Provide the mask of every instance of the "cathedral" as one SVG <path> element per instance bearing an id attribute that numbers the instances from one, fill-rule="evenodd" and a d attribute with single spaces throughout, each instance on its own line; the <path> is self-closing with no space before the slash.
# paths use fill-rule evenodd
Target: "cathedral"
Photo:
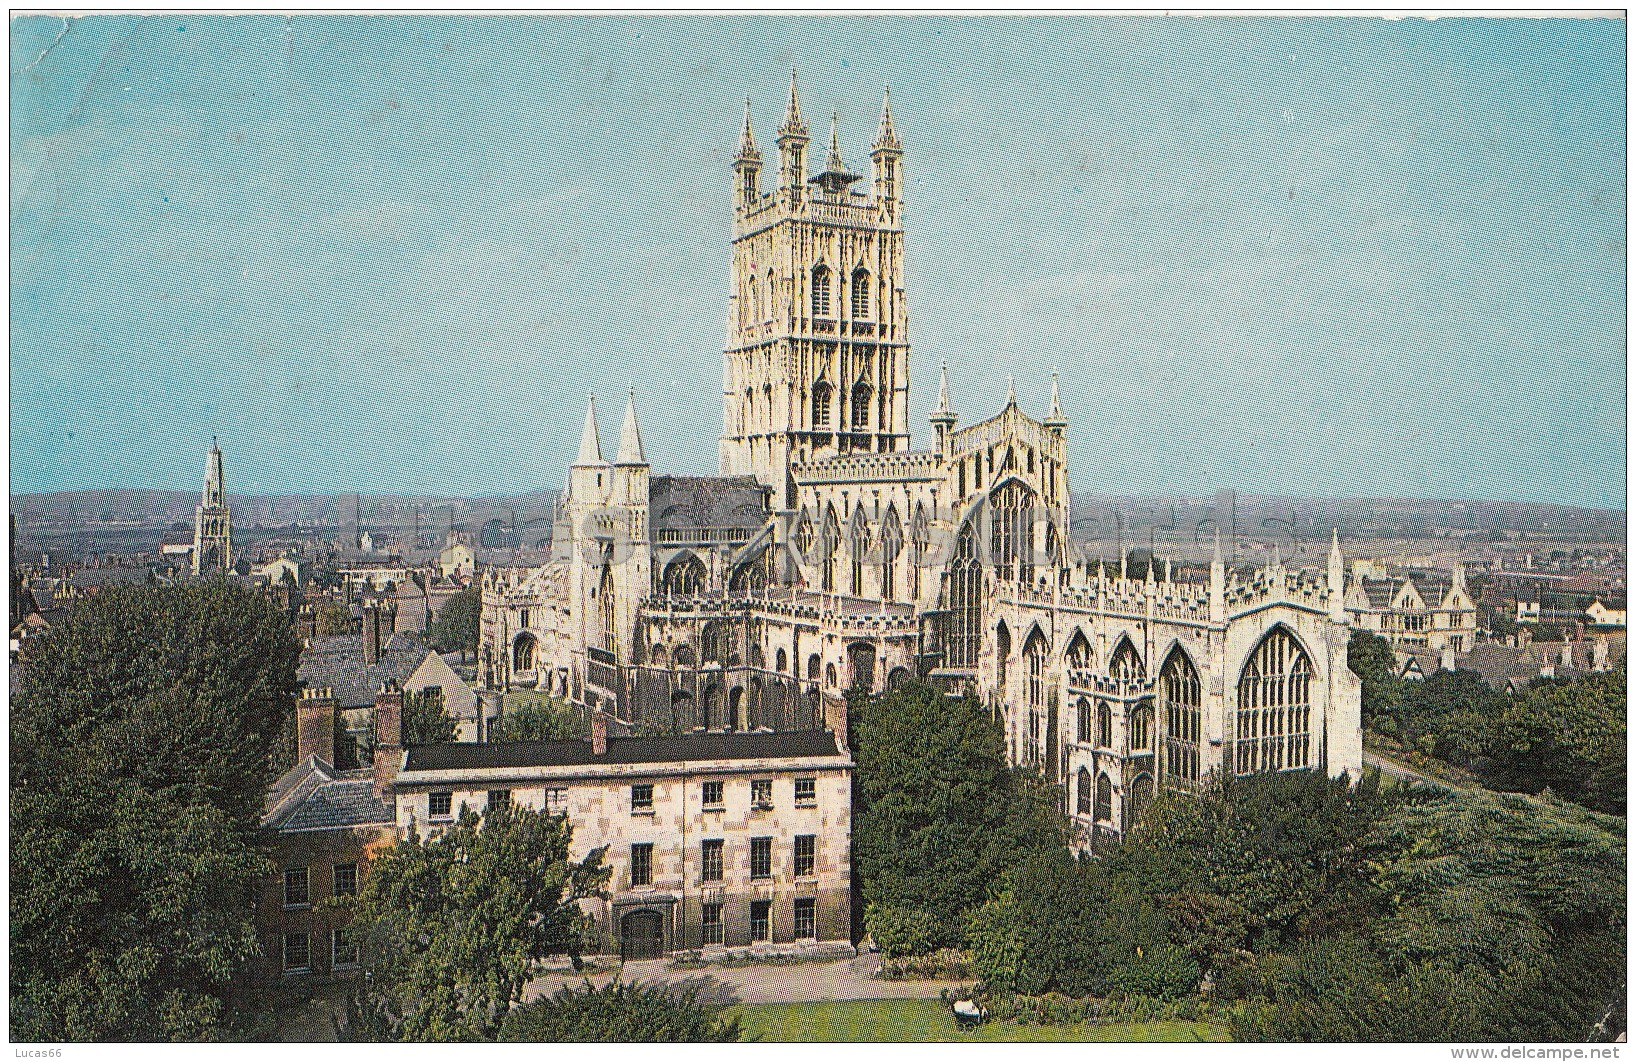
<path id="1" fill-rule="evenodd" d="M 904 281 L 903 152 L 887 95 L 865 176 L 848 169 L 833 123 L 823 156 L 813 159 L 793 77 L 778 135 L 776 185 L 764 191 L 761 156 L 747 109 L 734 159 L 731 273 L 718 476 L 656 476 L 645 458 L 634 393 L 627 403 L 614 460 L 604 458 L 594 396 L 554 519 L 552 560 L 537 569 L 492 569 L 482 578 L 482 681 L 494 689 L 538 689 L 607 714 L 615 726 L 679 731 L 843 729 L 848 689 L 884 690 L 913 677 L 981 697 L 1004 723 L 1010 757 L 1056 783 L 1084 847 L 1116 840 L 1159 788 L 1192 788 L 1212 773 L 1317 768 L 1335 775 L 1362 770 L 1359 681 L 1348 669 L 1344 561 L 1334 541 L 1325 572 L 1229 569 L 1218 550 L 1204 580 L 1178 580 L 1169 565 L 1149 564 L 1143 578 L 1083 556 L 1069 540 L 1068 426 L 1055 385 L 1043 420 L 1023 411 L 1012 389 L 997 415 L 962 428 L 950 406 L 945 365 L 928 449 L 912 449 L 908 420 L 908 319 Z"/>

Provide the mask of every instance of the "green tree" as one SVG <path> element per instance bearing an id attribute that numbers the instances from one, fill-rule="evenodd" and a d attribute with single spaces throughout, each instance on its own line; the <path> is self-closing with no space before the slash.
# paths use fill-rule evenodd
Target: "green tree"
<path id="1" fill-rule="evenodd" d="M 548 955 L 566 953 L 576 962 L 589 941 L 590 921 L 579 911 L 578 900 L 602 896 L 610 872 L 603 864 L 604 848 L 595 849 L 578 862 L 569 859 L 572 829 L 563 816 L 509 804 L 503 811 L 490 811 L 481 819 L 468 809 L 441 835 L 428 841 L 412 835 L 375 861 L 354 906 L 354 928 L 363 943 L 368 980 L 350 1003 L 343 1034 L 351 1038 L 441 1042 L 493 1040 L 520 998 L 536 962 Z"/>
<path id="2" fill-rule="evenodd" d="M 938 928 L 932 946 L 959 944 L 962 927 L 957 915 L 982 903 L 1002 872 L 1040 853 L 1061 853 L 1067 846 L 1066 822 L 1056 808 L 1056 794 L 1031 771 L 1007 766 L 1001 725 L 974 697 L 949 697 L 929 685 L 912 683 L 872 698 L 853 696 L 850 705 L 857 769 L 854 784 L 853 865 L 863 904 L 924 909 L 935 917 Z"/>
<path id="3" fill-rule="evenodd" d="M 493 742 L 566 740 L 584 737 L 586 728 L 581 724 L 579 715 L 565 703 L 544 697 L 520 701 L 508 709 L 491 728 L 489 740 Z"/>
<path id="4" fill-rule="evenodd" d="M 460 652 L 463 663 L 469 655 L 476 655 L 479 643 L 482 603 L 480 586 L 473 585 L 449 597 L 434 617 L 429 633 L 432 644 L 440 652 Z"/>
<path id="5" fill-rule="evenodd" d="M 1491 764 L 1484 781 L 1498 788 L 1537 793 L 1548 787 L 1556 794 L 1613 814 L 1624 810 L 1626 723 L 1625 671 L 1621 669 L 1568 680 L 1537 680 L 1512 700 L 1498 717 L 1489 749 Z"/>
<path id="6" fill-rule="evenodd" d="M 199 1040 L 222 1036 L 233 1019 L 230 981 L 258 951 L 251 918 L 255 887 L 273 869 L 258 851 L 258 823 L 266 788 L 276 773 L 295 693 L 298 645 L 291 627 L 261 595 L 221 580 L 181 587 L 110 587 L 81 603 L 66 622 L 46 634 L 13 702 L 11 714 L 11 1033 L 18 1040 Z"/>
<path id="7" fill-rule="evenodd" d="M 1397 678 L 1395 657 L 1390 642 L 1380 636 L 1359 628 L 1353 628 L 1348 645 L 1348 667 L 1361 679 L 1361 708 L 1365 718 L 1393 712 L 1400 700 L 1402 681 Z"/>
<path id="8" fill-rule="evenodd" d="M 325 637 L 352 633 L 352 621 L 350 611 L 343 605 L 333 602 L 320 607 L 315 618 L 315 632 L 317 636 Z"/>
<path id="9" fill-rule="evenodd" d="M 739 1018 L 722 1016 L 726 1005 L 701 1003 L 694 987 L 673 995 L 661 986 L 646 986 L 615 980 L 597 989 L 587 981 L 581 989 L 566 987 L 511 1010 L 499 1033 L 502 1041 L 561 1043 L 576 1042 L 660 1043 L 667 1042 L 730 1043 L 743 1038 Z"/>
<path id="10" fill-rule="evenodd" d="M 429 690 L 421 691 L 407 690 L 403 692 L 402 717 L 403 742 L 413 745 L 442 743 L 454 741 L 457 721 L 445 713 L 445 702 L 441 690 Z"/>

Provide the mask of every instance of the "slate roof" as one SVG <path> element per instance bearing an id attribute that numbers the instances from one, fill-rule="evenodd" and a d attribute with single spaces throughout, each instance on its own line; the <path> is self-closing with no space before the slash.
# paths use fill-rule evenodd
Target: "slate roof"
<path id="1" fill-rule="evenodd" d="M 262 826 L 286 832 L 338 829 L 376 825 L 389 825 L 395 821 L 394 806 L 374 794 L 372 773 L 368 771 L 339 771 L 315 755 L 278 779 L 270 790 Z"/>
<path id="2" fill-rule="evenodd" d="M 649 496 L 652 527 L 656 529 L 684 529 L 704 527 L 730 527 L 753 530 L 760 527 L 767 519 L 767 489 L 753 476 L 656 476 L 651 479 Z"/>
<path id="3" fill-rule="evenodd" d="M 407 680 L 432 651 L 428 644 L 415 632 L 399 631 L 391 634 L 383 646 L 378 662 L 368 666 L 364 660 L 362 637 L 356 634 L 343 634 L 312 638 L 301 655 L 296 677 L 305 685 L 313 688 L 331 687 L 342 709 L 372 706 L 383 683 L 389 681 L 401 684 Z"/>
<path id="4" fill-rule="evenodd" d="M 405 770 L 460 770 L 613 764 L 634 764 L 774 758 L 812 758 L 844 755 L 830 731 L 766 733 L 715 733 L 674 737 L 609 737 L 607 754 L 596 756 L 588 740 L 486 743 L 448 743 L 409 747 Z"/>
<path id="5" fill-rule="evenodd" d="M 1395 594 L 1398 584 L 1392 580 L 1373 580 L 1365 578 L 1361 580 L 1363 589 L 1368 598 L 1370 608 L 1379 610 L 1388 608 Z"/>
<path id="6" fill-rule="evenodd" d="M 83 569 L 74 573 L 68 581 L 77 588 L 99 588 L 103 586 L 146 584 L 150 574 L 148 569 L 120 568 L 102 568 L 98 569 Z"/>

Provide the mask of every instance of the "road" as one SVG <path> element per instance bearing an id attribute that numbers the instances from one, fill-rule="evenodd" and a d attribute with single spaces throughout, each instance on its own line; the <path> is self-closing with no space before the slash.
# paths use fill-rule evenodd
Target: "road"
<path id="1" fill-rule="evenodd" d="M 1365 765 L 1377 768 L 1384 774 L 1404 781 L 1424 783 L 1450 789 L 1465 788 L 1446 781 L 1428 776 L 1400 762 L 1385 757 L 1373 751 L 1365 750 L 1363 758 Z"/>
<path id="2" fill-rule="evenodd" d="M 696 988 L 700 999 L 725 1004 L 789 1002 L 852 999 L 937 998 L 941 989 L 958 987 L 965 982 L 936 980 L 884 980 L 871 976 L 881 960 L 874 954 L 847 960 L 761 966 L 673 969 L 663 960 L 623 963 L 621 979 L 649 984 L 661 983 L 675 989 Z M 565 984 L 581 984 L 584 976 L 554 974 L 531 981 L 525 997 L 553 992 Z M 588 974 L 592 984 L 603 985 L 615 975 L 612 969 Z"/>

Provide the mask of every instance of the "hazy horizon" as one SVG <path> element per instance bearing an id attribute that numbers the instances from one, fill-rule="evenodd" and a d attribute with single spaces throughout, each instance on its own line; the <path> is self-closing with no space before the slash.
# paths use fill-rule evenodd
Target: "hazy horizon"
<path id="1" fill-rule="evenodd" d="M 12 20 L 12 494 L 101 489 L 196 490 L 211 434 L 221 435 L 232 494 L 434 494 L 471 498 L 560 489 L 593 389 L 609 448 L 632 384 L 656 473 L 714 472 L 728 281 L 732 153 L 746 93 L 769 161 L 793 61 L 815 139 L 838 107 L 845 159 L 864 164 L 887 83 L 905 156 L 912 431 L 924 447 L 942 358 L 962 425 L 998 412 L 1011 373 L 1026 411 L 1044 413 L 1053 367 L 1061 371 L 1074 490 L 1095 495 L 1444 499 L 1625 509 L 1625 24 L 1611 19 L 526 17 L 186 16 L 22 17 Z"/>

